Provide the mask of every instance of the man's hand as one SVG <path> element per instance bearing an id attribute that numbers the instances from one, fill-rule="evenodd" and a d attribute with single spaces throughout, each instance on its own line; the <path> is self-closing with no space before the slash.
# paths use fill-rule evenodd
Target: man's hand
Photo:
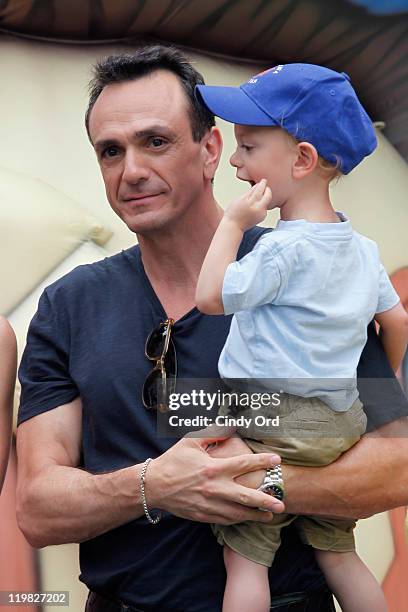
<path id="1" fill-rule="evenodd" d="M 243 455 L 245 454 L 252 453 L 252 451 L 243 439 L 236 435 L 232 435 L 231 437 L 214 444 L 207 448 L 207 452 L 213 457 L 218 458 L 223 458 Z M 236 481 L 243 486 L 256 489 L 261 485 L 265 476 L 265 469 L 261 469 L 254 471 L 248 472 L 237 477 Z M 236 433 L 234 429 L 232 433 Z"/>
<path id="2" fill-rule="evenodd" d="M 272 517 L 270 512 L 282 512 L 284 505 L 271 496 L 238 483 L 236 479 L 243 474 L 262 470 L 280 463 L 280 458 L 272 454 L 253 454 L 248 449 L 246 454 L 224 458 L 214 457 L 206 450 L 209 444 L 225 440 L 225 436 L 221 438 L 208 437 L 184 438 L 150 464 L 146 475 L 146 495 L 149 507 L 162 509 L 181 517 L 201 522 L 212 522 L 220 524 L 231 524 L 249 520 L 263 522 L 268 522 Z M 261 507 L 269 512 L 259 511 Z"/>
<path id="3" fill-rule="evenodd" d="M 225 212 L 225 217 L 236 224 L 242 232 L 247 230 L 261 222 L 265 219 L 268 210 L 272 203 L 272 194 L 271 190 L 267 185 L 266 179 L 262 179 L 259 183 L 255 184 L 248 192 L 230 204 Z"/>
<path id="4" fill-rule="evenodd" d="M 92 474 L 80 468 L 82 431 L 82 403 L 79 397 L 71 402 L 36 416 L 19 425 L 17 441 L 19 465 L 17 516 L 20 528 L 33 546 L 39 547 L 70 542 L 82 542 L 98 536 L 144 515 L 140 485 L 143 462 L 108 473 Z M 200 438 L 184 438 L 165 453 L 150 463 L 146 475 L 146 496 L 149 509 L 157 507 L 188 519 L 209 522 L 230 523 L 252 520 L 267 522 L 272 516 L 270 512 L 258 511 L 259 507 L 275 510 L 275 500 L 266 494 L 245 487 L 234 480 L 238 475 L 272 466 L 280 460 L 269 454 L 248 454 L 222 459 L 213 458 L 205 451 L 209 444 L 223 440 L 226 447 L 231 431 Z"/>

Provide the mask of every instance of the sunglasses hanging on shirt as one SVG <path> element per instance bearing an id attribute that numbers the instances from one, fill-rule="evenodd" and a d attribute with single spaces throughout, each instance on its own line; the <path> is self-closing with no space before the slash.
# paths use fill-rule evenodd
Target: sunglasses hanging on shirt
<path id="1" fill-rule="evenodd" d="M 172 327 L 174 324 L 174 320 L 170 318 L 161 322 L 149 335 L 146 341 L 145 348 L 145 357 L 156 364 L 147 376 L 143 386 L 142 395 L 142 401 L 145 408 L 149 410 L 158 410 L 165 413 L 168 409 L 168 399 L 170 394 L 174 392 L 177 374 L 177 364 L 175 347 L 171 337 Z"/>

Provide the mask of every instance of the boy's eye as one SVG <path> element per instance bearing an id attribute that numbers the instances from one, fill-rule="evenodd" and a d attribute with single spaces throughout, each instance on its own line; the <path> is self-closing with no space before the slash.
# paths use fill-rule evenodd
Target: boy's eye
<path id="1" fill-rule="evenodd" d="M 242 149 L 247 152 L 253 149 L 253 146 L 248 145 L 244 144 L 241 145 L 241 149 Z"/>

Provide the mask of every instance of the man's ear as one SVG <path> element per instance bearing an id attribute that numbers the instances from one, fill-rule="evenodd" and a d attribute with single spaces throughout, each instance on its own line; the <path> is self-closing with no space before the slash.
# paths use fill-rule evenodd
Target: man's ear
<path id="1" fill-rule="evenodd" d="M 205 178 L 211 180 L 213 179 L 218 166 L 221 155 L 223 143 L 222 142 L 222 137 L 220 131 L 217 127 L 212 127 L 210 131 L 204 135 L 202 142 L 203 146 L 203 153 L 204 161 L 203 172 Z"/>
<path id="2" fill-rule="evenodd" d="M 297 156 L 292 167 L 293 179 L 301 179 L 310 174 L 316 167 L 318 163 L 318 154 L 316 149 L 310 142 L 301 142 L 297 144 Z"/>

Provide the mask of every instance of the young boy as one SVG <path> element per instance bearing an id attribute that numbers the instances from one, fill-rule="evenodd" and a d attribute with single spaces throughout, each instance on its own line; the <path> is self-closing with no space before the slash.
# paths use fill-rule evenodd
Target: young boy
<path id="1" fill-rule="evenodd" d="M 237 170 L 237 177 L 252 184 L 252 189 L 228 207 L 213 239 L 202 268 L 196 294 L 198 308 L 208 314 L 234 314 L 229 335 L 219 360 L 220 375 L 232 385 L 235 379 L 254 380 L 265 389 L 280 392 L 280 407 L 267 406 L 262 415 L 279 415 L 280 427 L 237 429 L 254 452 L 276 451 L 284 462 L 315 466 L 331 463 L 358 441 L 367 424 L 358 395 L 355 369 L 366 340 L 367 326 L 374 317 L 380 326 L 383 345 L 392 367 L 396 370 L 408 345 L 407 317 L 381 263 L 376 243 L 352 230 L 350 223 L 341 213 L 336 213 L 330 202 L 329 184 L 338 174 L 347 174 L 376 148 L 376 137 L 371 123 L 346 75 L 315 65 L 291 64 L 278 66 L 252 78 L 238 88 L 199 86 L 197 95 L 214 114 L 234 124 L 237 148 L 230 161 Z M 295 518 L 303 541 L 313 546 L 323 573 L 345 612 L 385 612 L 386 604 L 380 587 L 354 551 L 353 522 L 280 514 L 269 524 L 214 525 L 218 541 L 223 544 L 227 576 L 223 612 L 266 612 L 270 606 L 268 571 L 280 542 L 280 530 Z M 251 253 L 236 262 L 237 251 L 244 231 L 263 220 L 269 208 L 280 208 L 280 220 L 275 231 L 265 234 Z M 284 489 L 280 467 L 268 471 L 260 488 L 283 499 Z M 251 416 L 251 410 L 237 408 L 235 414 Z"/>

